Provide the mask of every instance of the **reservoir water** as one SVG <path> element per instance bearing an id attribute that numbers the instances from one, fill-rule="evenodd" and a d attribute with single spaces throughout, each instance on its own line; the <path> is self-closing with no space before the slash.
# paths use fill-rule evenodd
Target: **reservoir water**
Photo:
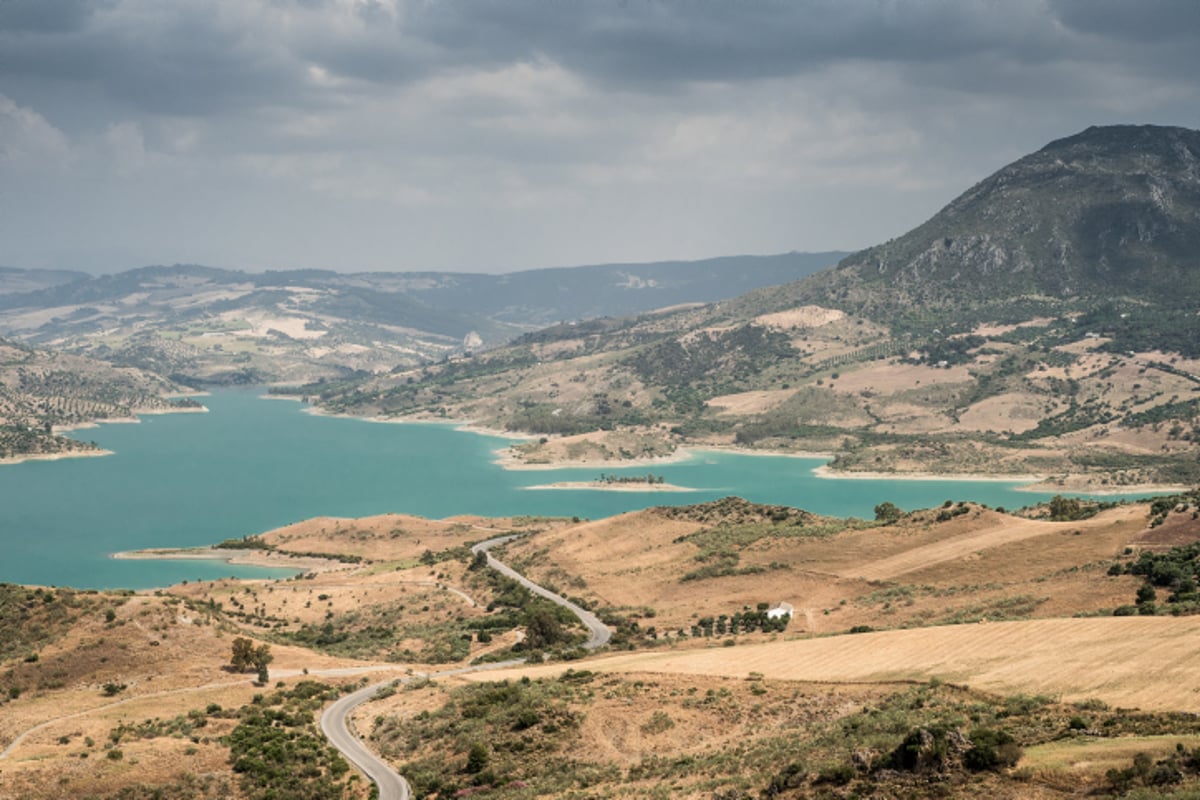
<path id="1" fill-rule="evenodd" d="M 0 581 L 88 588 L 144 588 L 219 576 L 281 574 L 217 562 L 114 560 L 110 553 L 137 548 L 197 546 L 267 530 L 318 515 L 352 517 L 394 512 L 441 518 L 457 514 L 578 516 L 592 519 L 655 505 L 695 503 L 735 494 L 757 502 L 791 505 L 821 514 L 872 517 L 874 505 L 886 500 L 906 509 L 931 507 L 951 498 L 1019 508 L 1046 496 L 1015 491 L 1016 483 L 943 481 L 838 480 L 818 478 L 812 471 L 822 460 L 700 451 L 689 460 L 649 468 L 672 484 L 698 489 L 688 493 L 526 489 L 532 485 L 596 479 L 601 471 L 621 475 L 645 474 L 648 467 L 510 471 L 494 464 L 495 451 L 511 444 L 509 440 L 459 431 L 448 425 L 381 423 L 310 415 L 296 402 L 261 399 L 258 391 L 218 391 L 202 400 L 211 413 L 146 416 L 140 424 L 108 424 L 73 434 L 115 452 L 110 456 L 0 465 Z"/>

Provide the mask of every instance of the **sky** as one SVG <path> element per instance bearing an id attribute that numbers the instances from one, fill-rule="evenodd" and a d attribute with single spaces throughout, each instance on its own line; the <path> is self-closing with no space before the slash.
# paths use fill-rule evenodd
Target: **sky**
<path id="1" fill-rule="evenodd" d="M 1094 124 L 1149 123 L 1200 128 L 1200 2 L 1193 0 L 281 0 L 0 0 L 0 265 L 107 272 L 151 264 L 194 263 L 241 269 L 440 270 L 495 272 L 550 266 L 866 247 L 908 231 L 980 179 L 1018 157 Z"/>

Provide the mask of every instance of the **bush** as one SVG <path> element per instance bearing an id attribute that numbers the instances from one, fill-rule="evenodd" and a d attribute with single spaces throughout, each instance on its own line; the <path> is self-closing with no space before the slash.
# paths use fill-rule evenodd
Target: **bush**
<path id="1" fill-rule="evenodd" d="M 964 754 L 964 765 L 974 771 L 992 770 L 1004 767 L 1013 767 L 1019 760 L 1023 752 L 1015 743 L 1012 736 L 1005 731 L 986 728 L 977 728 L 968 735 L 973 747 Z"/>
<path id="2" fill-rule="evenodd" d="M 826 767 L 820 771 L 817 778 L 816 783 L 827 783 L 839 786 L 844 786 L 850 783 L 857 774 L 853 766 L 849 764 L 841 764 L 836 766 Z"/>

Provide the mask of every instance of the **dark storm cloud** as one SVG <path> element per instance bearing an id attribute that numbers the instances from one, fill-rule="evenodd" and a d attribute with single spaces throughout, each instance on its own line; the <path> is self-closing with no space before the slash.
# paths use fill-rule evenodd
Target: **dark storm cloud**
<path id="1" fill-rule="evenodd" d="M 110 3 L 88 0 L 0 0 L 0 31 L 35 33 L 64 32 L 82 29 L 95 10 Z"/>
<path id="2" fill-rule="evenodd" d="M 1009 160 L 1093 124 L 1117 122 L 1200 125 L 1200 0 L 267 0 L 0 0 L 0 262 L 78 265 L 74 258 L 129 259 L 297 265 L 489 267 L 865 246 L 917 224 L 964 187 Z"/>
<path id="3" fill-rule="evenodd" d="M 184 115 L 206 113 L 264 103 L 274 96 L 292 103 L 304 98 L 285 53 L 281 54 L 270 33 L 224 20 L 210 7 L 195 3 L 135 4 L 114 0 L 105 3 L 20 0 L 0 0 L 0 91 L 28 100 L 39 92 L 58 93 L 73 83 L 86 93 L 100 92 L 124 108 L 157 114 Z M 24 10 L 26 5 L 45 5 L 37 14 Z M 10 5 L 22 7 L 14 13 L 5 13 Z"/>
<path id="4" fill-rule="evenodd" d="M 1038 63 L 1089 56 L 1088 44 L 1073 37 L 1098 35 L 1115 42 L 1168 40 L 1195 34 L 1200 27 L 1200 3 L 1190 0 L 1129 3 L 1115 0 L 1057 0 L 1050 5 L 1030 0 L 872 0 L 868 2 L 756 0 L 625 0 L 610 2 L 571 0 L 467 0 L 402 4 L 395 10 L 380 1 L 353 6 L 329 2 L 220 3 L 59 0 L 0 0 L 0 85 L 47 79 L 85 83 L 132 108 L 173 115 L 205 114 L 257 105 L 305 106 L 325 91 L 312 85 L 307 70 L 315 66 L 374 91 L 407 85 L 433 75 L 545 59 L 600 85 L 656 94 L 690 82 L 734 82 L 796 75 L 847 62 L 888 62 L 897 68 L 948 65 L 956 82 L 969 85 L 976 70 L 986 86 L 997 65 Z M 1160 64 L 1149 54 L 1136 66 L 1142 70 L 1171 69 L 1169 56 Z"/>
<path id="5" fill-rule="evenodd" d="M 1200 38 L 1200 4 L 1194 0 L 1140 0 L 1133 2 L 1126 0 L 1052 0 L 1051 7 L 1064 25 L 1080 32 L 1099 35 L 1110 39 L 1145 42 L 1159 42 Z"/>
<path id="6" fill-rule="evenodd" d="M 509 58 L 537 52 L 595 78 L 639 84 L 682 81 L 731 81 L 792 75 L 843 60 L 930 62 L 993 49 L 1006 50 L 1029 57 L 1045 57 L 1054 45 L 1052 30 L 1038 31 L 1021 24 L 1027 4 L 1000 7 L 993 3 L 963 2 L 852 3 L 823 0 L 812 2 L 664 2 L 653 0 L 588 4 L 529 0 L 518 3 L 485 2 L 438 5 L 425 23 L 428 35 L 448 51 L 497 54 L 507 46 Z"/>

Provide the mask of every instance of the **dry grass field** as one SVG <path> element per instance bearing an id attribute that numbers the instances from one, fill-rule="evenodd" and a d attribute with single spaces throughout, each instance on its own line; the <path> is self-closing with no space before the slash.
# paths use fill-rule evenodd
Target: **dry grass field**
<path id="1" fill-rule="evenodd" d="M 556 787 L 550 775 L 592 775 L 596 797 L 679 797 L 754 796 L 784 763 L 809 747 L 808 787 L 849 755 L 833 746 L 829 725 L 874 725 L 864 708 L 889 708 L 915 726 L 923 712 L 902 698 L 940 682 L 960 693 L 929 706 L 966 709 L 1006 703 L 1010 696 L 1044 697 L 1046 704 L 1017 771 L 945 784 L 950 797 L 974 789 L 997 797 L 1060 797 L 1073 780 L 1104 790 L 1103 774 L 1144 752 L 1159 760 L 1200 734 L 1169 716 L 1135 724 L 1114 709 L 1200 713 L 1200 617 L 1111 617 L 1112 608 L 1133 602 L 1139 578 L 1107 574 L 1110 564 L 1200 540 L 1200 524 L 1185 510 L 1153 526 L 1145 504 L 1116 504 L 1085 519 L 1057 522 L 965 504 L 904 514 L 890 524 L 837 520 L 732 499 L 685 508 L 652 509 L 597 521 L 534 518 L 426 520 L 397 514 L 359 520 L 317 518 L 265 534 L 239 556 L 295 563 L 309 571 L 287 580 L 194 582 L 157 592 L 80 595 L 68 616 L 36 642 L 12 649 L 0 669 L 0 689 L 19 688 L 0 701 L 1 797 L 128 796 L 131 786 L 166 786 L 183 797 L 242 796 L 226 742 L 238 720 L 218 715 L 183 735 L 127 736 L 113 748 L 113 730 L 200 714 L 205 708 L 244 709 L 275 684 L 314 679 L 332 683 L 400 679 L 503 653 L 522 641 L 522 629 L 501 628 L 488 642 L 460 635 L 507 611 L 496 604 L 503 589 L 472 568 L 467 544 L 508 532 L 526 533 L 497 554 L 534 580 L 590 604 L 617 628 L 613 648 L 596 658 L 491 672 L 404 687 L 360 710 L 357 722 L 396 763 L 426 765 L 436 752 L 406 743 L 395 720 L 426 719 L 435 745 L 440 723 L 474 686 L 529 678 L 552 694 L 569 668 L 599 675 L 584 693 L 571 689 L 569 727 L 545 741 L 571 742 L 571 770 L 550 755 L 500 759 L 511 772 L 528 768 Z M 778 602 L 792 603 L 796 615 L 784 632 L 697 635 L 698 621 Z M 1122 735 L 1058 740 L 1053 730 L 1082 708 L 1108 708 Z M 270 645 L 270 686 L 226 668 L 237 635 Z M 872 735 L 876 761 L 904 734 L 890 728 Z M 459 736 L 441 759 L 465 758 L 468 741 Z M 13 596 L 36 615 L 46 593 Z M 648 752 L 674 760 L 652 763 Z"/>
<path id="2" fill-rule="evenodd" d="M 1046 695 L 1069 702 L 1099 699 L 1112 706 L 1151 710 L 1200 712 L 1200 620 L 1189 618 L 1107 618 L 1055 619 L 935 627 L 687 650 L 613 655 L 595 660 L 587 667 L 607 673 L 653 673 L 746 678 L 752 671 L 772 680 L 824 683 L 857 683 L 926 682 L 937 679 L 1005 695 L 1024 693 Z M 473 678 L 478 680 L 559 674 L 565 666 L 540 666 Z"/>
<path id="3" fill-rule="evenodd" d="M 954 518 L 939 522 L 940 510 L 915 512 L 893 525 L 837 528 L 820 523 L 804 528 L 765 526 L 724 533 L 719 524 L 703 524 L 650 510 L 551 530 L 507 546 L 507 557 L 532 577 L 593 601 L 596 605 L 634 612 L 653 608 L 652 624 L 662 631 L 689 630 L 699 616 L 732 612 L 762 602 L 789 602 L 800 611 L 788 633 L 828 634 L 860 625 L 886 627 L 1092 613 L 1128 602 L 1136 586 L 1132 578 L 1111 578 L 1102 573 L 1147 527 L 1144 506 L 1118 506 L 1081 522 L 1051 522 L 1027 519 L 969 505 Z M 734 575 L 685 580 L 708 562 L 701 560 L 713 551 L 737 555 Z"/>

